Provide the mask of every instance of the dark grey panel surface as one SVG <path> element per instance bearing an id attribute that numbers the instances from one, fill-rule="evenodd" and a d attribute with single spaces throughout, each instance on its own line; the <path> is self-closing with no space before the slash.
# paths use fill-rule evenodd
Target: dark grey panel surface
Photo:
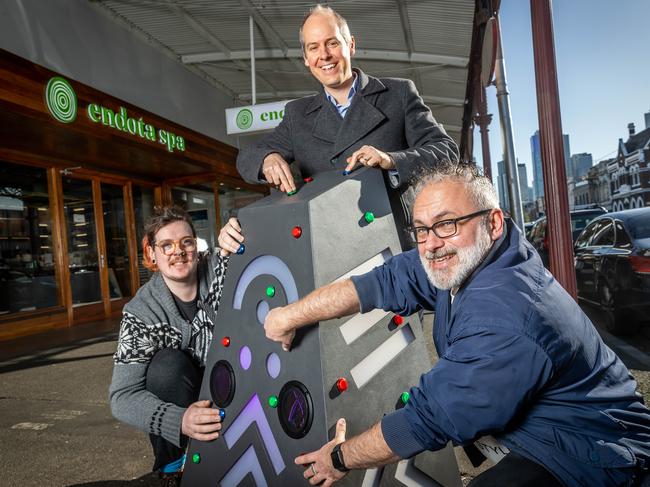
<path id="1" fill-rule="evenodd" d="M 249 264 L 269 260 L 281 261 L 286 267 L 300 297 L 348 272 L 387 249 L 393 254 L 399 253 L 398 239 L 380 171 L 370 169 L 357 171 L 346 177 L 337 172 L 321 174 L 291 197 L 276 193 L 241 210 L 239 216 L 246 240 L 246 253 L 231 257 L 213 341 L 208 357 L 201 398 L 211 399 L 209 383 L 210 372 L 217 360 L 226 360 L 233 365 L 237 386 L 232 403 L 227 407 L 222 438 L 210 443 L 190 441 L 183 486 L 228 485 L 224 479 L 240 478 L 242 486 L 252 481 L 260 485 L 289 486 L 307 485 L 301 469 L 292 460 L 300 454 L 318 449 L 329 440 L 339 417 L 346 417 L 349 436 L 362 432 L 395 408 L 400 394 L 418 383 L 420 374 L 431 368 L 418 316 L 407 317 L 401 327 L 394 326 L 392 313 L 376 317 L 376 322 L 352 343 L 346 343 L 339 327 L 352 317 L 344 317 L 301 329 L 290 353 L 282 352 L 280 345 L 267 340 L 257 316 L 258 303 L 265 300 L 271 308 L 288 304 L 291 286 L 283 287 L 281 275 L 271 269 L 258 271 L 245 289 L 239 310 L 233 306 L 237 287 L 241 286 Z M 425 474 L 414 461 L 386 467 L 376 472 L 353 471 L 338 485 L 355 486 L 443 485 L 448 487 L 461 485 L 452 449 L 428 454 L 436 470 Z M 284 384 L 295 379 L 308 388 L 313 404 L 313 424 L 304 438 L 292 439 L 282 430 L 277 410 L 267 404 L 269 396 L 278 395 Z M 388 340 L 403 333 L 407 328 L 414 341 L 399 346 L 399 353 L 363 386 L 358 386 L 350 372 L 356 365 Z M 267 374 L 266 359 L 271 352 L 277 354 L 281 363 L 280 375 L 274 379 Z M 246 345 L 253 356 L 250 367 L 245 371 L 240 362 L 240 351 Z M 258 410 L 257 422 L 244 429 L 237 426 L 252 410 Z M 335 393 L 334 385 L 340 376 L 348 379 L 349 389 L 341 394 Z M 376 218 L 370 225 L 362 219 L 364 211 L 372 211 Z M 302 236 L 297 239 L 290 234 L 294 226 L 302 227 Z M 266 286 L 274 286 L 277 294 L 270 298 L 265 295 Z M 230 337 L 230 347 L 224 347 L 220 341 L 224 335 Z M 200 453 L 201 463 L 192 463 L 193 453 Z M 239 470 L 245 462 L 248 458 L 248 466 Z"/>

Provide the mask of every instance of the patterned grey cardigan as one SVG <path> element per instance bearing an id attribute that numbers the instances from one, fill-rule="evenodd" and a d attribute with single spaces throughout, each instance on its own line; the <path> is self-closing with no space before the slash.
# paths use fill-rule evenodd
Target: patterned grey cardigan
<path id="1" fill-rule="evenodd" d="M 186 409 L 171 403 L 164 402 L 145 389 L 146 374 L 149 363 L 156 352 L 164 348 L 174 348 L 188 351 L 204 367 L 213 332 L 214 324 L 212 320 L 219 306 L 228 259 L 220 256 L 219 249 L 200 253 L 198 268 L 199 289 L 198 312 L 191 323 L 182 318 L 172 296 L 160 273 L 156 272 L 148 282 L 140 288 L 132 300 L 124 306 L 117 351 L 114 356 L 114 365 L 112 381 L 108 391 L 112 414 L 118 419 L 146 432 L 161 436 L 175 445 L 180 446 L 182 417 Z"/>

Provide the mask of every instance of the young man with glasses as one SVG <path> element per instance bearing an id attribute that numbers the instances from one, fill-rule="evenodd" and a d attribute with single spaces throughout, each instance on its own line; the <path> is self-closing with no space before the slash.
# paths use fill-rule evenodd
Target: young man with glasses
<path id="1" fill-rule="evenodd" d="M 267 336 L 289 348 L 298 327 L 337 317 L 379 308 L 406 316 L 422 309 L 435 310 L 434 339 L 439 359 L 432 369 L 423 373 L 419 385 L 411 389 L 407 406 L 387 415 L 367 431 L 346 441 L 344 421 L 339 421 L 335 438 L 317 451 L 298 457 L 295 462 L 306 467 L 304 475 L 312 485 L 328 485 L 342 478 L 347 470 L 372 468 L 411 457 L 424 450 L 440 450 L 450 441 L 457 445 L 488 445 L 498 463 L 475 478 L 469 486 L 606 486 L 639 485 L 650 464 L 650 413 L 637 393 L 635 381 L 618 357 L 604 344 L 586 315 L 543 266 L 540 258 L 513 223 L 503 217 L 493 185 L 472 166 L 442 163 L 423 174 L 417 183 L 411 232 L 418 248 L 396 256 L 367 274 L 330 284 L 285 307 L 270 310 L 264 323 Z"/>
<path id="2" fill-rule="evenodd" d="M 182 208 L 173 206 L 157 208 L 145 227 L 145 236 L 143 240 L 144 266 L 155 272 L 150 280 L 139 289 L 135 297 L 124 307 L 110 391 L 111 410 L 116 418 L 149 433 L 154 453 L 154 470 L 160 471 L 163 486 L 179 485 L 184 458 L 184 448 L 189 437 L 204 441 L 217 438 L 221 427 L 218 409 L 210 408 L 210 401 L 197 401 L 209 345 L 212 339 L 215 317 L 218 310 L 229 254 L 236 251 L 243 240 L 238 222 L 233 217 L 221 230 L 218 237 L 220 248 L 198 253 L 195 228 L 190 217 Z"/>

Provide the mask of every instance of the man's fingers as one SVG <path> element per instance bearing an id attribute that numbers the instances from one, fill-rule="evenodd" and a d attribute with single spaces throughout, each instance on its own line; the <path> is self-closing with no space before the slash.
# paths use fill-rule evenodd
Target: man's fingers
<path id="1" fill-rule="evenodd" d="M 219 423 L 221 422 L 221 418 L 217 410 L 210 410 L 210 412 L 206 412 L 198 414 L 195 418 L 195 424 L 208 424 Z"/>
<path id="2" fill-rule="evenodd" d="M 282 347 L 284 351 L 290 351 L 293 340 L 295 337 L 295 331 L 292 331 L 289 335 L 282 340 Z"/>
<path id="3" fill-rule="evenodd" d="M 221 435 L 217 432 L 209 434 L 199 433 L 194 433 L 191 437 L 197 440 L 206 442 L 207 441 L 211 441 L 216 439 Z"/>
<path id="4" fill-rule="evenodd" d="M 233 217 L 232 217 L 228 220 L 228 224 L 234 229 L 238 232 L 241 232 L 241 227 L 237 218 Z"/>
<path id="5" fill-rule="evenodd" d="M 345 441 L 346 431 L 346 422 L 344 418 L 340 418 L 337 422 L 336 429 L 335 439 L 337 443 L 341 443 L 341 442 Z"/>
<path id="6" fill-rule="evenodd" d="M 318 452 L 317 451 L 301 455 L 295 458 L 294 462 L 299 465 L 303 465 L 308 466 L 312 463 L 316 461 Z"/>
<path id="7" fill-rule="evenodd" d="M 347 159 L 347 161 L 348 163 L 345 169 L 345 171 L 352 171 L 356 165 L 356 160 L 353 160 L 355 159 L 351 157 Z"/>
<path id="8" fill-rule="evenodd" d="M 194 424 L 193 431 L 198 434 L 212 434 L 221 431 L 221 423 L 210 423 L 208 424 Z"/>
<path id="9" fill-rule="evenodd" d="M 280 166 L 280 176 L 281 183 L 284 187 L 286 192 L 295 191 L 295 184 L 289 167 L 286 163 Z"/>
<path id="10" fill-rule="evenodd" d="M 242 234 L 241 235 L 240 230 L 239 230 L 233 227 L 224 227 L 226 234 L 234 240 L 238 241 L 239 242 L 243 242 L 244 238 Z"/>

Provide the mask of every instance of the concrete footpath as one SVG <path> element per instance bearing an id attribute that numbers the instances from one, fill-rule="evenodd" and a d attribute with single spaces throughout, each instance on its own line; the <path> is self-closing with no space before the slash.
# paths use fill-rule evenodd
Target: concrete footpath
<path id="1" fill-rule="evenodd" d="M 45 350 L 0 362 L 0 470 L 2 474 L 0 486 L 96 486 L 109 487 L 127 485 L 153 486 L 159 483 L 157 478 L 149 473 L 152 461 L 147 436 L 115 421 L 109 410 L 107 398 L 112 369 L 112 358 L 116 345 L 116 332 L 112 331 L 95 338 L 88 338 L 66 346 Z"/>

